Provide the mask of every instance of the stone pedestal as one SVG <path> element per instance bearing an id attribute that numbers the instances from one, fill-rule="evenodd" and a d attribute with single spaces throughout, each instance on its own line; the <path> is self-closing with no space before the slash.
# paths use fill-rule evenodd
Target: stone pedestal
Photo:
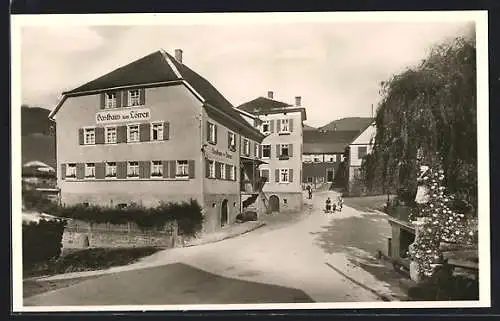
<path id="1" fill-rule="evenodd" d="M 412 260 L 410 264 L 410 279 L 418 283 L 419 283 L 423 281 L 423 276 L 418 270 L 418 266 L 416 262 Z M 416 243 L 418 239 L 424 224 L 425 224 L 426 220 L 425 218 L 416 218 L 418 219 L 412 223 L 415 227 L 415 241 Z M 411 256 L 413 257 L 413 247 L 414 243 L 412 243 L 409 247 L 409 251 Z"/>

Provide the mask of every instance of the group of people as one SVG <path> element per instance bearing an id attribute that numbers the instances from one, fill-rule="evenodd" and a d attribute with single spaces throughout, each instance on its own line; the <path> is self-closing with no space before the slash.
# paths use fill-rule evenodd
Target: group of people
<path id="1" fill-rule="evenodd" d="M 325 206 L 325 213 L 331 213 L 337 211 L 341 212 L 343 205 L 343 200 L 342 195 L 343 194 L 339 193 L 336 198 L 336 203 L 332 203 L 332 201 L 330 197 L 327 198 Z M 312 189 L 310 185 L 306 186 L 306 188 L 308 194 L 308 199 L 312 199 L 312 193 L 313 193 Z"/>

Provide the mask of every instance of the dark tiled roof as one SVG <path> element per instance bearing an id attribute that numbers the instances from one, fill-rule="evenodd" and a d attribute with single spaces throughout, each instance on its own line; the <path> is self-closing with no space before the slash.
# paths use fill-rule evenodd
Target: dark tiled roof
<path id="1" fill-rule="evenodd" d="M 373 118 L 365 117 L 347 117 L 349 118 L 344 118 L 333 121 L 317 129 L 320 130 L 327 130 L 348 131 L 361 131 L 367 128 L 374 120 Z"/>
<path id="2" fill-rule="evenodd" d="M 180 63 L 172 56 L 162 50 L 159 50 L 113 71 L 84 85 L 65 93 L 66 94 L 72 94 L 84 91 L 101 90 L 116 87 L 137 85 L 179 80 L 184 80 L 191 85 L 193 89 L 205 99 L 204 103 L 212 106 L 227 116 L 222 118 L 218 114 L 218 118 L 226 125 L 228 120 L 239 123 L 238 129 L 243 130 L 253 138 L 258 140 L 262 140 L 263 136 L 260 132 L 247 123 L 245 119 L 236 111 L 231 103 L 207 80 L 195 72 L 185 65 Z M 217 117 L 215 112 L 207 107 L 207 113 L 212 117 Z M 181 77 L 179 77 L 169 63 L 167 59 L 174 65 Z"/>
<path id="3" fill-rule="evenodd" d="M 65 92 L 65 94 L 69 94 L 87 91 L 99 90 L 116 87 L 168 81 L 172 81 L 178 79 L 175 73 L 165 60 L 161 51 L 160 50 L 146 56 L 114 70 L 75 89 Z"/>
<path id="4" fill-rule="evenodd" d="M 254 113 L 257 108 L 261 112 L 269 111 L 277 109 L 281 109 L 289 107 L 293 107 L 292 105 L 279 101 L 263 97 L 259 97 L 257 98 L 242 104 L 236 108 L 246 111 L 250 113 Z"/>
<path id="5" fill-rule="evenodd" d="M 345 149 L 360 133 L 360 131 L 330 131 L 326 132 L 314 131 L 304 131 L 303 136 L 303 152 L 307 154 L 336 153 L 343 153 Z"/>

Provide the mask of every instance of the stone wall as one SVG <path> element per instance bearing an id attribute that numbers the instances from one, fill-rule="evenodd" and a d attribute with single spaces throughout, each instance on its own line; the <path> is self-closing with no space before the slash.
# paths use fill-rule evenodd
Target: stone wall
<path id="1" fill-rule="evenodd" d="M 135 223 L 121 224 L 97 224 L 74 220 L 69 220 L 65 229 L 62 240 L 63 248 L 75 248 L 98 247 L 132 247 L 153 246 L 165 248 L 175 247 L 177 236 L 177 225 L 173 222 L 160 229 L 141 229 Z"/>

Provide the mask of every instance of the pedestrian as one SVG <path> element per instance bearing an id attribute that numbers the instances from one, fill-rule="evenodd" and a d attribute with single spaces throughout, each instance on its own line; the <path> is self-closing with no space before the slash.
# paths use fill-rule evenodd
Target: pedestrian
<path id="1" fill-rule="evenodd" d="M 325 212 L 327 213 L 331 212 L 331 200 L 329 196 L 326 201 Z"/>
<path id="2" fill-rule="evenodd" d="M 312 199 L 312 190 L 311 186 L 309 186 L 308 193 L 309 200 L 310 199 Z"/>
<path id="3" fill-rule="evenodd" d="M 342 193 L 339 193 L 337 197 L 337 207 L 339 211 L 341 211 L 343 206 L 343 202 L 344 202 L 343 200 Z"/>

